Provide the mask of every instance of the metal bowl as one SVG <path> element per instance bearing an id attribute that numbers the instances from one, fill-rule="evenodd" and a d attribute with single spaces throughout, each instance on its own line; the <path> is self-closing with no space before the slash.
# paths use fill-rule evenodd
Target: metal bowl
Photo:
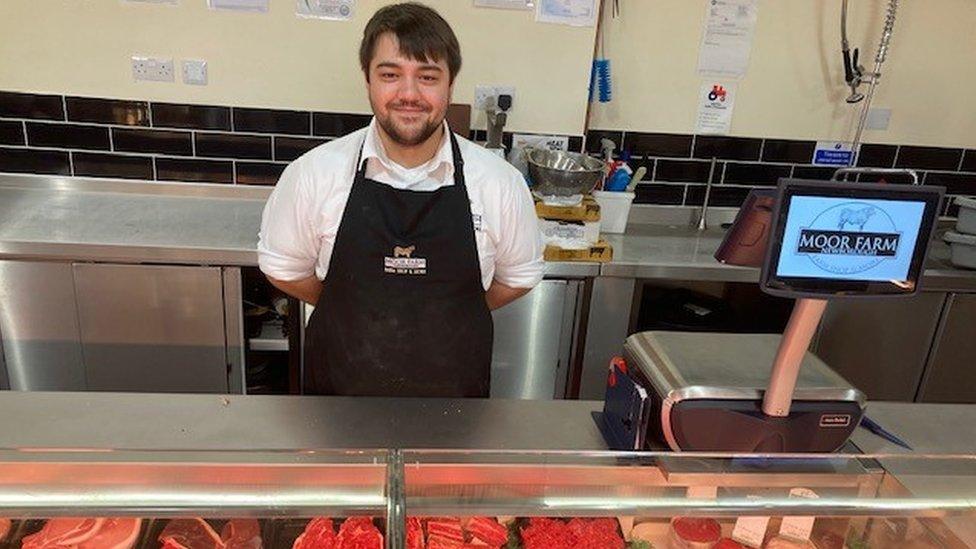
<path id="1" fill-rule="evenodd" d="M 592 190 L 603 176 L 605 165 L 603 161 L 583 154 L 563 151 L 554 151 L 538 148 L 529 148 L 525 152 L 530 176 L 533 182 L 533 190 L 536 194 L 544 196 L 569 196 L 586 193 Z"/>

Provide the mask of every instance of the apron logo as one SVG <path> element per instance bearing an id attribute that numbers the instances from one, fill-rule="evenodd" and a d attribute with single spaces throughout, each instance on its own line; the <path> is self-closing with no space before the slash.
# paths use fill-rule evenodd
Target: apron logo
<path id="1" fill-rule="evenodd" d="M 388 274 L 407 275 L 427 275 L 427 261 L 425 258 L 413 257 L 413 253 L 417 250 L 415 245 L 402 247 L 400 246 L 394 246 L 392 258 L 388 256 L 384 258 L 384 272 Z"/>

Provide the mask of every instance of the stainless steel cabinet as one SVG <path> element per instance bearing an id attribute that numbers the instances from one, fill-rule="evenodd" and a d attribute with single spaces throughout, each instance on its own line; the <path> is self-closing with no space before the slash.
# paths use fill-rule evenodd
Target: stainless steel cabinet
<path id="1" fill-rule="evenodd" d="M 560 398 L 565 395 L 573 348 L 575 329 L 581 307 L 578 306 L 582 282 L 574 280 L 544 280 L 530 292 L 518 300 L 493 312 L 495 330 L 494 335 L 491 392 L 491 398 L 534 399 Z"/>
<path id="2" fill-rule="evenodd" d="M 946 295 L 940 292 L 924 292 L 910 298 L 834 300 L 828 305 L 815 351 L 825 362 L 873 400 L 914 401 L 930 349 L 937 330 Z"/>
<path id="3" fill-rule="evenodd" d="M 238 392 L 242 391 L 239 270 L 210 267 L 55 263 L 15 261 L 0 261 L 0 338 L 7 385 L 13 390 L 191 392 Z"/>
<path id="4" fill-rule="evenodd" d="M 78 302 L 78 317 L 88 390 L 180 392 L 228 392 L 228 378 L 225 343 L 223 293 L 220 268 L 167 266 L 76 264 L 73 269 Z"/>
<path id="5" fill-rule="evenodd" d="M 943 317 L 939 336 L 933 347 L 930 361 L 928 365 L 919 390 L 918 400 L 925 402 L 976 403 L 976 294 L 950 294 Z"/>
<path id="6" fill-rule="evenodd" d="M 0 260 L 0 338 L 9 388 L 16 390 L 85 390 L 86 384 L 77 319 L 75 291 L 71 264 Z"/>

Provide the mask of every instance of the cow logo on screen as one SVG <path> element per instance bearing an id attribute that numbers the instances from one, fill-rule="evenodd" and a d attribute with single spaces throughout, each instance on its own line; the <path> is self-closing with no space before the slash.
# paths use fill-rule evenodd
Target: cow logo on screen
<path id="1" fill-rule="evenodd" d="M 901 235 L 889 214 L 877 206 L 860 202 L 850 202 L 831 207 L 820 213 L 809 226 L 801 229 L 797 246 L 797 253 L 805 255 L 822 270 L 836 274 L 847 275 L 865 272 L 888 260 L 894 259 L 898 251 Z"/>
<path id="2" fill-rule="evenodd" d="M 388 274 L 403 275 L 427 275 L 427 259 L 420 257 L 415 257 L 416 246 L 412 245 L 410 246 L 394 246 L 392 252 L 392 256 L 384 257 L 384 272 Z"/>

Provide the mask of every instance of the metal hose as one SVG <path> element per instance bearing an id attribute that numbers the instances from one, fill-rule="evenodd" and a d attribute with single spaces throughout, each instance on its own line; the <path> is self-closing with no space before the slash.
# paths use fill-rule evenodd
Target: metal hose
<path id="1" fill-rule="evenodd" d="M 874 72 L 871 76 L 868 92 L 862 105 L 857 127 L 852 144 L 852 149 L 857 155 L 872 100 L 881 76 L 881 65 L 885 61 L 893 32 L 899 0 L 889 0 L 884 26 L 875 60 Z"/>

